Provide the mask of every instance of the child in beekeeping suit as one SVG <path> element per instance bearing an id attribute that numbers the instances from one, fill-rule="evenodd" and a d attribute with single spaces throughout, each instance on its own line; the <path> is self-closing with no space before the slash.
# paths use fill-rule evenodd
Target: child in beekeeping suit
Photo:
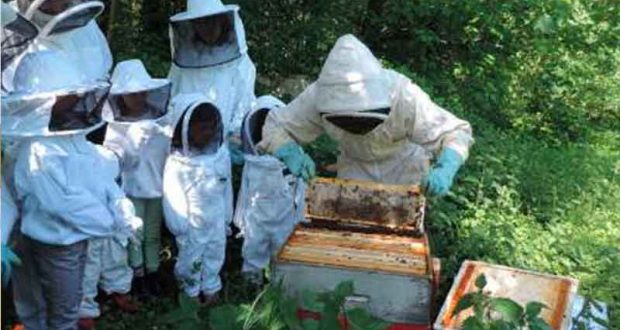
<path id="1" fill-rule="evenodd" d="M 162 188 L 163 169 L 169 149 L 171 130 L 167 121 L 167 107 L 169 102 L 171 85 L 168 79 L 152 79 L 140 60 L 133 59 L 118 63 L 112 75 L 112 87 L 109 99 L 111 114 L 107 114 L 106 118 L 110 123 L 106 135 L 104 145 L 120 154 L 123 161 L 122 181 L 124 190 L 135 205 L 136 213 L 144 220 L 144 235 L 138 244 L 129 244 L 129 262 L 134 271 L 134 291 L 140 295 L 149 294 L 156 297 L 160 292 L 159 276 L 162 216 L 163 211 L 161 201 L 163 193 Z"/>
<path id="2" fill-rule="evenodd" d="M 174 117 L 174 131 L 171 146 L 171 152 L 166 162 L 164 173 L 164 197 L 163 202 L 166 225 L 175 236 L 178 249 L 178 258 L 175 267 L 175 274 L 181 288 L 187 295 L 207 304 L 216 302 L 222 286 L 219 274 L 225 258 L 227 228 L 232 220 L 233 204 L 230 156 L 225 142 L 223 118 L 222 114 L 212 101 L 199 94 L 183 94 L 174 98 L 171 105 L 171 110 Z"/>
<path id="3" fill-rule="evenodd" d="M 120 172 L 118 160 L 113 153 L 85 140 L 87 134 L 101 125 L 101 109 L 109 89 L 109 83 L 94 82 L 83 76 L 79 69 L 63 55 L 53 51 L 42 50 L 25 55 L 16 70 L 14 81 L 15 91 L 2 98 L 2 134 L 7 137 L 24 139 L 17 153 L 14 174 L 16 197 L 22 207 L 20 233 L 16 252 L 24 264 L 14 270 L 15 305 L 18 316 L 27 329 L 77 329 L 80 302 L 82 298 L 82 285 L 89 241 L 94 238 L 115 238 L 121 241 L 135 238 L 142 225 L 142 220 L 135 216 L 133 206 L 115 181 Z"/>
<path id="4" fill-rule="evenodd" d="M 152 195 L 161 197 L 161 179 L 163 175 L 163 163 L 166 156 L 168 141 L 157 122 L 166 112 L 169 97 L 170 83 L 165 79 L 152 79 L 148 74 L 139 60 L 127 60 L 119 63 L 114 70 L 111 89 L 108 98 L 109 106 L 106 116 L 109 123 L 104 145 L 118 154 L 122 160 L 123 168 L 121 179 L 125 191 L 133 200 L 137 214 L 144 219 L 146 232 L 151 239 L 155 235 L 155 245 L 153 254 L 158 257 L 161 220 L 161 203 L 155 203 L 158 207 L 155 212 L 149 213 L 144 212 L 146 202 L 139 197 Z M 114 239 L 94 239 L 89 242 L 88 256 L 83 284 L 84 296 L 80 310 L 80 326 L 85 329 L 94 326 L 93 318 L 100 317 L 100 308 L 95 300 L 99 287 L 109 294 L 118 307 L 125 312 L 136 312 L 139 306 L 131 302 L 127 294 L 130 290 L 134 271 L 128 263 L 127 243 Z M 138 256 L 138 273 L 141 269 L 142 249 L 142 234 L 140 240 L 130 246 Z M 149 218 L 153 213 L 157 216 Z"/>
<path id="5" fill-rule="evenodd" d="M 244 28 L 237 5 L 225 5 L 219 0 L 187 0 L 187 10 L 170 17 L 170 31 L 172 63 L 168 74 L 173 86 L 172 92 L 173 96 L 183 93 L 201 93 L 210 98 L 222 113 L 224 127 L 234 163 L 240 163 L 244 160 L 240 148 L 239 133 L 241 122 L 245 114 L 250 111 L 255 98 L 254 90 L 256 69 L 248 54 Z"/>
<path id="6" fill-rule="evenodd" d="M 272 96 L 263 96 L 257 99 L 256 106 L 244 119 L 241 134 L 245 159 L 239 195 L 237 201 L 234 221 L 244 239 L 242 250 L 243 260 L 242 271 L 246 280 L 253 284 L 258 285 L 262 284 L 263 272 L 269 262 L 270 258 L 285 242 L 297 223 L 303 218 L 303 208 L 305 185 L 303 180 L 291 174 L 284 163 L 273 156 L 265 153 L 257 147 L 262 138 L 262 128 L 270 110 L 284 106 L 280 100 Z"/>

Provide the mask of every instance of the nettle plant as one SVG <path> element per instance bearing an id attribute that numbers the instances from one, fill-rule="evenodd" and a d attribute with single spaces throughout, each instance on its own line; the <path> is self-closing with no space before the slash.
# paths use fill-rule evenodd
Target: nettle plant
<path id="1" fill-rule="evenodd" d="M 476 279 L 475 284 L 477 291 L 465 294 L 458 302 L 453 313 L 452 317 L 456 317 L 461 313 L 469 309 L 473 309 L 473 314 L 464 320 L 460 329 L 467 330 L 522 330 L 526 329 L 533 330 L 551 330 L 551 328 L 545 320 L 539 316 L 543 308 L 548 308 L 545 304 L 538 302 L 528 302 L 525 307 L 508 298 L 498 297 L 492 297 L 483 290 L 487 283 L 486 278 L 484 274 L 480 274 Z"/>

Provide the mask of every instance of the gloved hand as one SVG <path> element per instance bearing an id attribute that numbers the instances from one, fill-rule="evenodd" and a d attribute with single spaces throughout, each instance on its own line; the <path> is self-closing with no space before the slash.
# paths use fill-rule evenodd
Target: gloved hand
<path id="1" fill-rule="evenodd" d="M 143 230 L 144 232 L 143 220 L 140 218 L 135 216 L 130 218 L 127 222 L 130 230 L 130 234 L 128 237 L 129 240 L 132 244 L 137 245 L 141 244 L 144 235 Z"/>
<path id="2" fill-rule="evenodd" d="M 21 261 L 13 251 L 6 245 L 2 243 L 1 250 L 1 263 L 2 281 L 2 285 L 5 286 L 7 285 L 10 278 L 11 271 L 13 265 L 21 265 Z"/>
<path id="3" fill-rule="evenodd" d="M 300 177 L 307 182 L 316 175 L 315 162 L 307 155 L 299 145 L 293 142 L 288 142 L 275 151 L 274 156 L 281 160 L 286 165 L 293 175 Z"/>
<path id="4" fill-rule="evenodd" d="M 141 241 L 143 233 L 143 220 L 135 215 L 135 209 L 131 201 L 127 198 L 121 198 L 112 201 L 110 206 L 117 228 L 117 237 L 123 242 L 127 240 L 131 241 L 133 243 L 138 243 Z"/>
<path id="5" fill-rule="evenodd" d="M 459 168 L 460 168 L 464 161 L 461 155 L 453 149 L 444 148 L 433 167 L 429 172 L 425 185 L 427 193 L 436 196 L 443 196 L 448 193 L 453 183 L 454 178 Z"/>

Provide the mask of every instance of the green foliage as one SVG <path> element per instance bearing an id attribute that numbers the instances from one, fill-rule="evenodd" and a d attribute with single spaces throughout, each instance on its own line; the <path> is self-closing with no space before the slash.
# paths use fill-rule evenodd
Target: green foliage
<path id="1" fill-rule="evenodd" d="M 580 292 L 610 303 L 611 324 L 619 322 L 617 311 L 620 306 L 620 281 L 616 275 L 620 270 L 620 206 L 620 154 L 618 134 L 614 131 L 598 135 L 588 144 L 574 144 L 569 146 L 551 147 L 546 141 L 529 138 L 508 131 L 498 130 L 481 121 L 478 125 L 477 142 L 450 195 L 440 200 L 431 199 L 427 219 L 433 251 L 443 260 L 444 276 L 442 280 L 445 292 L 464 258 L 478 260 L 575 277 L 580 280 Z"/>
<path id="2" fill-rule="evenodd" d="M 557 143 L 569 140 L 585 140 L 590 131 L 605 128 L 620 128 L 620 35 L 620 2 L 613 0 L 584 1 L 580 0 L 512 0 L 493 2 L 482 0 L 462 1 L 440 0 L 402 0 L 326 1 L 277 0 L 261 1 L 239 0 L 251 56 L 256 64 L 260 78 L 275 78 L 276 84 L 264 86 L 259 82 L 260 92 L 272 93 L 282 79 L 299 74 L 315 77 L 335 40 L 343 34 L 352 33 L 360 37 L 377 55 L 417 73 L 415 78 L 427 81 L 437 97 L 458 96 L 467 112 L 481 115 L 497 126 L 544 137 Z M 120 8 L 114 21 L 111 45 L 117 61 L 133 57 L 141 58 L 150 70 L 158 76 L 166 75 L 170 63 L 167 18 L 185 7 L 183 0 L 163 1 L 118 0 Z M 107 24 L 109 17 L 105 14 L 99 22 Z"/>
<path id="3" fill-rule="evenodd" d="M 433 85 L 441 93 L 446 85 L 456 84 L 456 93 L 469 111 L 479 114 L 500 127 L 512 128 L 524 133 L 531 133 L 557 141 L 583 139 L 592 127 L 617 127 L 620 116 L 620 85 L 616 83 L 620 77 L 620 40 L 618 30 L 620 24 L 619 5 L 618 1 L 548 1 L 522 0 L 494 2 L 480 0 L 468 1 L 413 1 L 391 0 L 377 3 L 368 18 L 364 36 L 375 51 L 392 61 L 406 65 L 422 76 L 431 77 Z"/>
<path id="4" fill-rule="evenodd" d="M 537 302 L 529 302 L 524 308 L 514 301 L 508 298 L 490 296 L 483 290 L 487 283 L 484 274 L 480 274 L 476 279 L 475 283 L 477 291 L 465 294 L 458 302 L 452 316 L 455 317 L 470 308 L 473 308 L 474 313 L 463 321 L 462 330 L 517 330 L 521 329 L 540 330 L 551 330 L 550 326 L 539 316 L 543 308 L 547 308 L 544 304 Z"/>
<path id="5" fill-rule="evenodd" d="M 280 285 L 268 285 L 252 300 L 246 303 L 227 303 L 211 308 L 201 306 L 196 299 L 192 299 L 182 293 L 178 295 L 178 307 L 168 306 L 168 311 L 148 322 L 141 324 L 147 328 L 155 324 L 166 329 L 196 330 L 201 329 L 234 330 L 330 330 L 341 330 L 339 317 L 345 317 L 351 329 L 360 330 L 381 330 L 386 328 L 389 324 L 370 315 L 364 309 L 356 308 L 345 310 L 344 305 L 346 297 L 354 294 L 353 282 L 342 282 L 333 291 L 321 292 L 308 292 L 303 294 L 300 301 L 296 300 L 285 295 Z M 320 315 L 319 319 L 307 318 L 302 320 L 298 319 L 298 307 Z M 141 328 L 139 324 L 133 324 L 134 328 Z M 117 327 L 125 324 L 116 323 Z M 107 328 L 105 323 L 103 329 Z"/>

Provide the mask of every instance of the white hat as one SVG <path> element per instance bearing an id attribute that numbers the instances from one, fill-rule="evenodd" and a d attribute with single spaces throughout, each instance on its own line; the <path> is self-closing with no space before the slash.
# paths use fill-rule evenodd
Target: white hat
<path id="1" fill-rule="evenodd" d="M 171 83 L 168 79 L 154 79 L 149 75 L 141 61 L 137 59 L 123 61 L 117 64 L 113 72 L 111 80 L 112 86 L 109 94 L 126 94 L 133 93 L 160 88 Z"/>
<path id="2" fill-rule="evenodd" d="M 92 88 L 93 84 L 89 82 L 88 78 L 60 52 L 44 49 L 25 54 L 16 69 L 13 79 L 14 92 L 19 93 L 35 94 L 44 93 L 52 93 L 61 94 L 65 91 L 73 91 Z"/>
<path id="3" fill-rule="evenodd" d="M 3 135 L 24 137 L 65 135 L 85 133 L 92 131 L 102 124 L 101 120 L 95 115 L 92 122 L 86 123 L 90 126 L 76 127 L 56 130 L 51 127 L 53 114 L 52 110 L 59 96 L 66 95 L 80 95 L 81 99 L 79 109 L 83 109 L 84 116 L 89 115 L 101 105 L 110 85 L 106 82 L 93 82 L 80 73 L 78 68 L 58 51 L 42 50 L 26 54 L 17 67 L 13 81 L 15 88 L 14 92 L 2 97 L 2 118 L 0 122 Z"/>
<path id="4" fill-rule="evenodd" d="M 316 90 L 316 105 L 320 112 L 335 113 L 352 112 L 390 107 L 391 103 L 391 81 L 387 72 L 366 46 L 354 36 L 349 34 L 339 38 L 327 57 L 315 86 Z"/>
<path id="5" fill-rule="evenodd" d="M 219 0 L 187 0 L 187 10 L 174 15 L 170 17 L 170 21 L 173 22 L 196 19 L 198 18 L 220 14 L 233 11 L 236 11 L 240 8 L 236 5 L 225 5 Z"/>

